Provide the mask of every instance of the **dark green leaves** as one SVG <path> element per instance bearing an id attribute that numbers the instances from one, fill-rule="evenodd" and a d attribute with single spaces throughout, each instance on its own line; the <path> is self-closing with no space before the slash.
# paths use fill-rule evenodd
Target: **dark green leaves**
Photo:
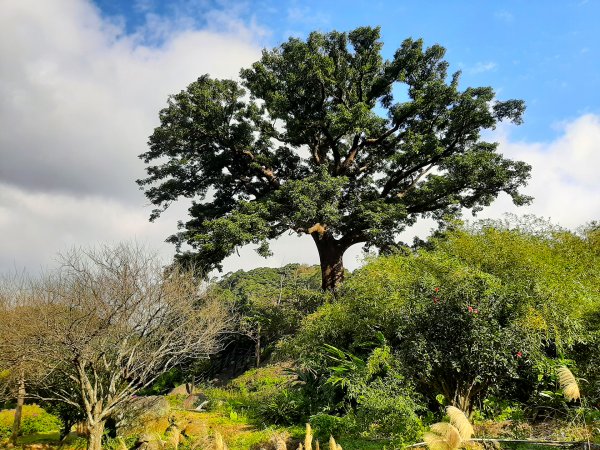
<path id="1" fill-rule="evenodd" d="M 138 182 L 156 208 L 151 219 L 180 197 L 193 199 L 189 220 L 173 241 L 189 243 L 209 265 L 216 266 L 238 247 L 254 241 L 264 255 L 269 253 L 265 241 L 289 230 L 308 234 L 319 223 L 323 239 L 333 240 L 343 250 L 357 241 L 383 248 L 393 244 L 394 235 L 423 215 L 441 216 L 468 207 L 475 211 L 488 204 L 501 192 L 509 193 L 517 205 L 531 200 L 518 192 L 529 176 L 530 166 L 499 156 L 495 145 L 481 140 L 480 133 L 505 119 L 519 124 L 525 106 L 519 100 L 497 101 L 492 87 L 459 89 L 459 72 L 449 77 L 444 48 L 438 45 L 426 48 L 421 40 L 406 39 L 390 61 L 383 60 L 379 28 L 362 27 L 349 32 L 311 33 L 306 41 L 292 38 L 275 49 L 263 51 L 262 59 L 240 73 L 245 91 L 236 81 L 201 77 L 184 91 L 170 97 L 167 107 L 160 112 L 161 123 L 149 139 L 149 151 L 140 156 L 147 164 L 148 177 Z M 406 94 L 396 100 L 395 92 Z"/>

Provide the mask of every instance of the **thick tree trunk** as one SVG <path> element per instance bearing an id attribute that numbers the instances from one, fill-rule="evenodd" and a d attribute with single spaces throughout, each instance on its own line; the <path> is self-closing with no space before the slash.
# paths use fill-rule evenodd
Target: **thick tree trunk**
<path id="1" fill-rule="evenodd" d="M 311 234 L 317 246 L 319 254 L 322 277 L 322 290 L 335 292 L 338 288 L 344 277 L 343 255 L 347 247 L 342 246 L 339 242 L 332 237 L 315 232 Z"/>
<path id="2" fill-rule="evenodd" d="M 88 420 L 87 426 L 88 436 L 88 441 L 87 450 L 101 450 L 102 438 L 104 431 L 105 422 L 101 420 L 92 422 Z"/>
<path id="3" fill-rule="evenodd" d="M 19 382 L 17 396 L 17 402 L 15 410 L 15 414 L 13 423 L 11 439 L 12 444 L 16 446 L 18 437 L 20 433 L 21 427 L 22 412 L 26 393 L 25 386 L 25 377 L 23 372 L 21 372 L 19 378 Z"/>

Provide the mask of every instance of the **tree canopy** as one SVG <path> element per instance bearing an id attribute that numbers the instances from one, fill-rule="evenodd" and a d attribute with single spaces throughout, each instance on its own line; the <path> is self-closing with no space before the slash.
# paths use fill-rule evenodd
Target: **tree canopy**
<path id="1" fill-rule="evenodd" d="M 459 89 L 460 72 L 449 75 L 444 48 L 437 44 L 425 49 L 422 40 L 406 39 L 390 60 L 383 59 L 379 28 L 361 27 L 349 32 L 311 33 L 306 40 L 291 38 L 276 49 L 264 50 L 260 60 L 241 72 L 241 81 L 212 79 L 206 74 L 179 93 L 169 97 L 167 107 L 160 112 L 160 124 L 149 138 L 149 150 L 140 156 L 147 165 L 147 177 L 137 181 L 155 207 L 150 220 L 157 218 L 171 203 L 183 197 L 192 200 L 188 219 L 169 240 L 178 245 L 179 258 L 194 258 L 208 270 L 220 267 L 222 260 L 244 244 L 255 243 L 262 255 L 269 255 L 268 241 L 290 231 L 313 236 L 320 256 L 324 289 L 334 289 L 343 277 L 343 253 L 356 242 L 383 250 L 394 247 L 395 236 L 423 216 L 438 218 L 469 208 L 476 211 L 491 203 L 500 192 L 506 192 L 518 206 L 531 200 L 518 191 L 529 177 L 530 168 L 526 163 L 507 159 L 497 152 L 497 144 L 482 140 L 480 131 L 493 128 L 503 119 L 519 124 L 525 107 L 521 100 L 498 101 L 491 86 Z M 181 253 L 180 244 L 187 243 L 193 250 Z"/>

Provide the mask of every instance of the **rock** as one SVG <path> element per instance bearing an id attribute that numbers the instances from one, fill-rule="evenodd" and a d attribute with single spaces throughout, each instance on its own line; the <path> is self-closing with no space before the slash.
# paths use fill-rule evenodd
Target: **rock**
<path id="1" fill-rule="evenodd" d="M 150 396 L 133 398 L 117 412 L 116 417 L 118 435 L 125 436 L 147 432 L 162 434 L 170 424 L 168 419 L 170 411 L 169 403 L 166 398 L 159 396 Z"/>
<path id="2" fill-rule="evenodd" d="M 190 410 L 194 408 L 195 404 L 197 403 L 199 399 L 199 395 L 196 395 L 192 394 L 187 396 L 182 405 L 184 410 L 185 409 Z"/>
<path id="3" fill-rule="evenodd" d="M 197 411 L 205 411 L 205 408 L 208 406 L 209 402 L 210 401 L 206 400 L 202 402 L 194 409 Z"/>
<path id="4" fill-rule="evenodd" d="M 182 437 L 180 429 L 176 425 L 172 424 L 167 430 L 165 434 L 165 441 L 168 447 L 177 450 L 178 446 L 181 441 Z"/>
<path id="5" fill-rule="evenodd" d="M 169 393 L 169 395 L 173 395 L 182 396 L 188 395 L 187 389 L 186 388 L 186 384 L 182 384 L 172 389 Z"/>
<path id="6" fill-rule="evenodd" d="M 160 450 L 164 449 L 164 443 L 160 440 L 159 436 L 148 433 L 142 433 L 138 439 L 134 448 L 136 450 Z"/>

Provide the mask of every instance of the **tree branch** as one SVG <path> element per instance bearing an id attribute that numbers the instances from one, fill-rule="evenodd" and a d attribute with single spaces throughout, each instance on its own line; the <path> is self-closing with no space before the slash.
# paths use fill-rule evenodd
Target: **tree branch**
<path id="1" fill-rule="evenodd" d="M 261 174 L 262 174 L 273 187 L 278 188 L 280 185 L 280 181 L 274 173 L 272 169 L 264 167 L 265 166 L 260 165 L 259 170 Z M 250 157 L 252 161 L 256 161 L 256 157 L 250 150 L 244 150 L 241 152 L 245 155 Z"/>

